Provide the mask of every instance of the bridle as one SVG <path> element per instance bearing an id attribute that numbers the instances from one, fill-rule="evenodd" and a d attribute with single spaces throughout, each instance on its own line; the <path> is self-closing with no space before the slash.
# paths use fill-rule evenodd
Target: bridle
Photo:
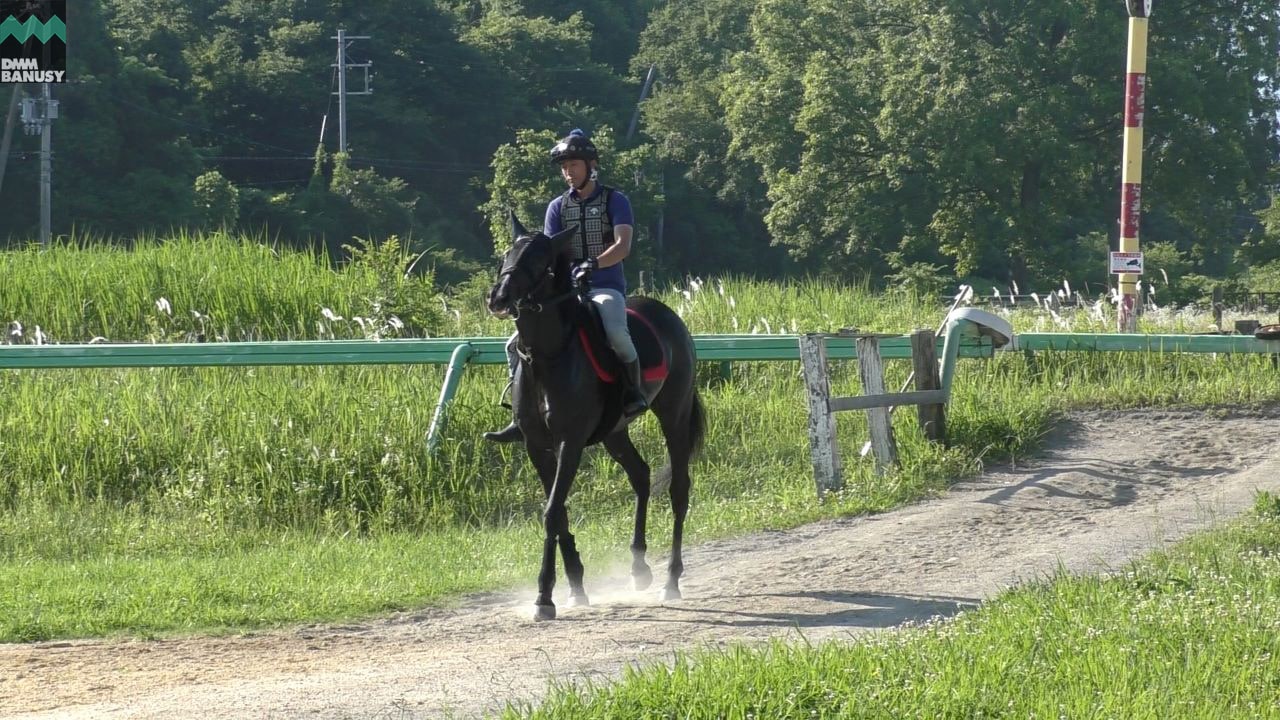
<path id="1" fill-rule="evenodd" d="M 519 272 L 532 283 L 522 297 L 516 299 L 513 305 L 514 314 L 517 318 L 521 310 L 540 312 L 545 308 L 552 307 L 581 293 L 582 288 L 576 286 L 565 292 L 547 299 L 530 302 L 530 298 L 549 280 L 553 279 L 555 274 L 551 267 L 550 263 L 539 273 L 533 273 L 516 262 L 510 254 L 504 261 L 503 266 L 498 275 L 499 280 Z"/>

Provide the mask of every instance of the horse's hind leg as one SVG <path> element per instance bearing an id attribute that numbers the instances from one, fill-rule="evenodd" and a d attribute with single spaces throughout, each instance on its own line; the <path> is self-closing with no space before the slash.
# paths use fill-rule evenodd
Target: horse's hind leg
<path id="1" fill-rule="evenodd" d="M 645 559 L 647 548 L 646 535 L 647 508 L 650 495 L 650 468 L 633 444 L 626 429 L 626 427 L 606 437 L 604 444 L 609 453 L 624 469 L 636 497 L 636 505 L 633 538 L 631 544 L 633 559 L 631 571 L 632 585 L 635 590 L 646 590 L 652 582 L 652 573 Z"/>
<path id="2" fill-rule="evenodd" d="M 683 573 L 682 546 L 683 528 L 688 509 L 691 483 L 689 465 L 693 453 L 689 433 L 691 408 L 681 413 L 658 415 L 667 446 L 670 463 L 666 471 L 670 473 L 669 495 L 671 500 L 674 522 L 667 582 L 660 596 L 663 601 L 677 600 L 682 597 L 678 582 Z"/>

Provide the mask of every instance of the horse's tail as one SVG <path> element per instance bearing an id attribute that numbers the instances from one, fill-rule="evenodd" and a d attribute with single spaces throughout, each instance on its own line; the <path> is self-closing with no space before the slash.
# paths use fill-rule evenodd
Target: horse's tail
<path id="1" fill-rule="evenodd" d="M 691 458 L 695 456 L 703 449 L 706 430 L 706 420 L 704 407 L 696 388 L 693 392 L 689 426 L 689 449 Z"/>
<path id="2" fill-rule="evenodd" d="M 687 434 L 688 442 L 685 449 L 687 453 L 686 464 L 701 451 L 704 445 L 706 430 L 706 419 L 704 405 L 694 387 L 688 421 Z M 651 485 L 651 493 L 657 494 L 666 492 L 672 479 L 672 466 L 669 460 L 658 472 Z"/>

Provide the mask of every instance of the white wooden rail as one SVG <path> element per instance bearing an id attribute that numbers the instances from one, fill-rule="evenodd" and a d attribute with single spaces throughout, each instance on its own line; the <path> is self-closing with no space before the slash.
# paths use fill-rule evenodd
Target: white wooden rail
<path id="1" fill-rule="evenodd" d="M 896 406 L 917 405 L 921 427 L 929 439 L 941 441 L 945 435 L 945 405 L 949 393 L 940 385 L 934 332 L 925 328 L 911 335 L 916 390 L 912 392 L 886 393 L 878 335 L 856 335 L 855 342 L 863 395 L 831 398 L 828 374 L 826 343 L 829 334 L 806 334 L 799 337 L 800 357 L 804 374 L 809 408 L 809 433 L 811 453 L 818 496 L 843 487 L 842 464 L 835 434 L 835 412 L 864 409 L 868 414 L 868 424 L 877 473 L 883 473 L 897 462 L 897 452 L 891 424 L 891 413 Z"/>

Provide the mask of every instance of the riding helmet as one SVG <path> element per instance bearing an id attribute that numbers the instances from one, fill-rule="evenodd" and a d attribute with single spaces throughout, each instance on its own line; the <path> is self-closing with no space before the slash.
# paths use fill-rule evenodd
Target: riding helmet
<path id="1" fill-rule="evenodd" d="M 557 164 L 565 160 L 578 159 L 586 161 L 598 160 L 598 151 L 590 139 L 579 129 L 574 129 L 550 150 L 550 162 Z"/>

